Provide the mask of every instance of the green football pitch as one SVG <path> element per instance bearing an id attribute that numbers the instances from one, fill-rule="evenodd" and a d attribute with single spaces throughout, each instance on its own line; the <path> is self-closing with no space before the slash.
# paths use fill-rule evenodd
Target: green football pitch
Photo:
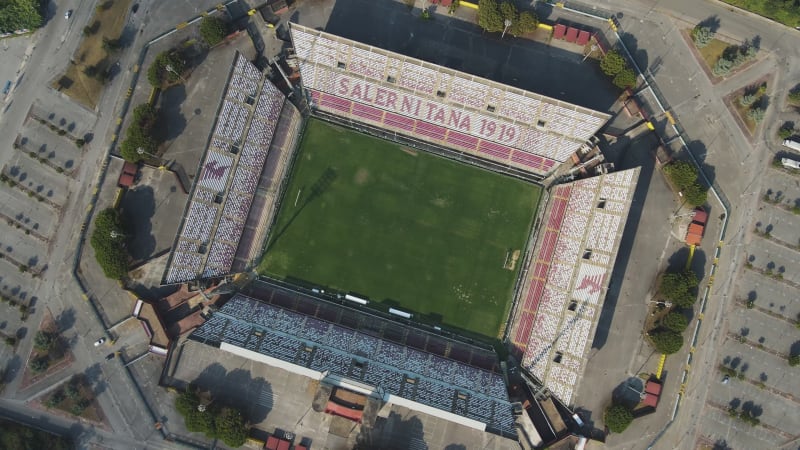
<path id="1" fill-rule="evenodd" d="M 258 268 L 260 273 L 281 279 L 300 281 L 322 287 L 365 297 L 386 307 L 393 306 L 474 333 L 493 338 L 498 337 L 510 306 L 515 281 L 541 193 L 538 186 L 326 123 L 312 118 L 307 125 L 277 217 L 270 234 L 266 252 Z"/>

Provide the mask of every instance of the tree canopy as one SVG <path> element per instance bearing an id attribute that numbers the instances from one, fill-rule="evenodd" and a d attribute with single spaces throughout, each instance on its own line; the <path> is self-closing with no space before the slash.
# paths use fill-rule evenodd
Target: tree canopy
<path id="1" fill-rule="evenodd" d="M 95 226 L 90 239 L 91 246 L 94 250 L 96 260 L 102 269 L 106 277 L 113 279 L 120 280 L 127 276 L 128 268 L 128 255 L 125 246 L 125 241 L 124 232 L 118 212 L 112 208 L 108 208 L 99 212 L 95 218 Z"/>
<path id="2" fill-rule="evenodd" d="M 673 354 L 678 352 L 681 348 L 683 344 L 683 338 L 682 334 L 671 330 L 661 330 L 652 332 L 650 335 L 654 348 L 658 351 L 665 354 Z"/>
<path id="3" fill-rule="evenodd" d="M 627 68 L 627 63 L 622 55 L 616 50 L 611 50 L 601 59 L 600 66 L 604 74 L 612 77 L 618 74 Z"/>
<path id="4" fill-rule="evenodd" d="M 207 16 L 202 19 L 199 27 L 201 36 L 206 43 L 210 46 L 213 46 L 221 42 L 227 34 L 227 23 L 215 16 Z"/>
<path id="5" fill-rule="evenodd" d="M 705 204 L 707 200 L 708 189 L 696 181 L 688 186 L 683 190 L 684 197 L 686 201 L 689 205 L 696 206 L 700 206 Z"/>
<path id="6" fill-rule="evenodd" d="M 522 11 L 519 15 L 516 21 L 512 23 L 509 32 L 514 36 L 518 36 L 531 33 L 537 29 L 538 25 L 538 19 L 533 13 L 526 11 Z"/>
<path id="7" fill-rule="evenodd" d="M 160 88 L 167 82 L 172 83 L 177 82 L 180 78 L 179 74 L 185 70 L 185 64 L 181 57 L 174 51 L 165 51 L 158 54 L 148 69 L 147 76 L 149 82 L 153 87 Z M 171 70 L 166 69 L 169 66 Z"/>
<path id="8" fill-rule="evenodd" d="M 664 171 L 676 187 L 681 190 L 696 182 L 698 175 L 698 169 L 692 164 L 686 161 L 675 161 L 664 167 Z"/>
<path id="9" fill-rule="evenodd" d="M 246 421 L 240 411 L 234 408 L 217 406 L 216 404 L 208 405 L 204 411 L 199 411 L 200 399 L 195 391 L 188 389 L 179 395 L 175 402 L 176 410 L 183 416 L 187 429 L 194 432 L 201 432 L 212 438 L 219 438 L 227 445 L 231 447 L 240 447 L 245 443 L 249 430 Z"/>
<path id="10" fill-rule="evenodd" d="M 635 72 L 629 68 L 625 68 L 616 74 L 612 80 L 612 83 L 616 86 L 622 89 L 625 89 L 633 87 L 636 85 L 636 77 Z"/>
<path id="11" fill-rule="evenodd" d="M 479 8 L 477 13 L 478 19 L 478 25 L 486 31 L 491 32 L 502 32 L 504 28 L 504 19 L 500 12 L 497 2 L 494 0 L 480 0 L 478 4 Z"/>
<path id="12" fill-rule="evenodd" d="M 622 405 L 611 405 L 605 410 L 604 419 L 605 424 L 611 432 L 618 433 L 622 433 L 632 422 L 634 418 L 632 413 L 629 409 Z"/>
<path id="13" fill-rule="evenodd" d="M 153 131 L 157 118 L 157 112 L 150 104 L 146 103 L 136 107 L 133 112 L 133 118 L 126 132 L 126 137 L 120 145 L 120 154 L 126 161 L 133 162 L 138 162 L 146 159 L 157 151 L 158 143 L 153 136 Z M 142 152 L 140 155 L 140 148 Z"/>
<path id="14" fill-rule="evenodd" d="M 9 33 L 21 30 L 33 30 L 42 26 L 43 22 L 40 0 L 2 0 L 0 3 L 0 33 Z"/>
<path id="15" fill-rule="evenodd" d="M 677 332 L 683 332 L 688 326 L 688 321 L 685 315 L 679 312 L 673 311 L 666 314 L 662 320 L 662 326 L 670 330 Z"/>
<path id="16" fill-rule="evenodd" d="M 662 277 L 658 292 L 667 300 L 682 308 L 688 308 L 692 307 L 696 299 L 696 295 L 695 290 L 699 283 L 696 275 L 691 270 L 677 273 L 667 273 Z"/>
<path id="17" fill-rule="evenodd" d="M 69 440 L 66 438 L 11 422 L 0 419 L 0 448 L 4 449 L 27 450 L 39 450 L 43 449 L 52 450 L 67 450 L 73 448 Z"/>

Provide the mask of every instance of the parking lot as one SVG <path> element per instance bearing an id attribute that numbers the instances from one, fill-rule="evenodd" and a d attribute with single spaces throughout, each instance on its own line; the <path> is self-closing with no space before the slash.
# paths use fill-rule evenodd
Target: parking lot
<path id="1" fill-rule="evenodd" d="M 736 283 L 735 300 L 726 316 L 724 340 L 717 353 L 717 367 L 712 379 L 701 426 L 707 438 L 722 439 L 733 448 L 753 448 L 778 447 L 795 438 L 800 425 L 800 385 L 797 381 L 800 367 L 790 367 L 787 360 L 790 355 L 800 354 L 800 337 L 796 326 L 800 311 L 800 276 L 796 271 L 800 257 L 798 242 L 800 238 L 800 219 L 789 210 L 800 197 L 800 181 L 784 173 L 770 170 L 770 177 L 764 184 L 758 211 L 751 226 L 752 232 L 746 245 L 747 261 Z M 760 422 L 754 426 L 731 414 L 731 410 L 738 412 L 746 411 Z M 723 371 L 730 374 L 725 382 Z"/>
<path id="2" fill-rule="evenodd" d="M 54 229 L 57 221 L 57 212 L 42 202 L 33 201 L 25 194 L 16 189 L 5 186 L 0 189 L 0 211 L 7 224 L 10 219 L 13 224 L 18 224 L 24 229 L 49 237 Z"/>

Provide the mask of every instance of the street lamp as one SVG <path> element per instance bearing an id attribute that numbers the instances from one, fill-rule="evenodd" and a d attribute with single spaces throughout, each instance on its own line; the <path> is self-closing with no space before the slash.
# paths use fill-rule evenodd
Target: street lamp
<path id="1" fill-rule="evenodd" d="M 125 235 L 114 230 L 111 230 L 109 234 L 112 239 L 117 239 L 125 236 Z"/>
<path id="2" fill-rule="evenodd" d="M 504 29 L 501 37 L 502 40 L 503 38 L 506 33 L 508 29 L 512 24 L 512 21 L 509 19 L 505 19 L 504 22 Z"/>
<path id="3" fill-rule="evenodd" d="M 185 83 L 185 81 L 181 75 L 177 72 L 174 69 L 171 64 L 166 64 L 165 66 L 165 70 L 172 73 L 178 77 L 181 81 Z"/>
<path id="4" fill-rule="evenodd" d="M 144 148 L 140 147 L 139 146 L 136 150 L 137 154 L 141 156 L 147 155 L 148 156 L 155 159 L 159 159 L 156 156 L 146 151 L 145 150 Z"/>

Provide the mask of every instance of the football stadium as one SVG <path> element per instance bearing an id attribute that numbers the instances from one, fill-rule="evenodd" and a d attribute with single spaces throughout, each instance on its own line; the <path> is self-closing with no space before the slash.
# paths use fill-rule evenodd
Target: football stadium
<path id="1" fill-rule="evenodd" d="M 298 85 L 281 90 L 242 55 L 236 55 L 162 281 L 166 285 L 209 280 L 228 280 L 242 272 L 256 277 L 219 307 L 206 313 L 205 320 L 188 338 L 242 357 L 479 430 L 516 440 L 522 426 L 507 385 L 507 364 L 517 364 L 539 389 L 572 406 L 607 290 L 638 178 L 638 168 L 561 182 L 575 155 L 608 120 L 608 115 L 292 23 L 290 32 L 299 72 Z M 502 342 L 513 358 L 502 362 L 493 343 Z M 349 417 L 356 413 L 332 407 L 331 413 Z"/>

